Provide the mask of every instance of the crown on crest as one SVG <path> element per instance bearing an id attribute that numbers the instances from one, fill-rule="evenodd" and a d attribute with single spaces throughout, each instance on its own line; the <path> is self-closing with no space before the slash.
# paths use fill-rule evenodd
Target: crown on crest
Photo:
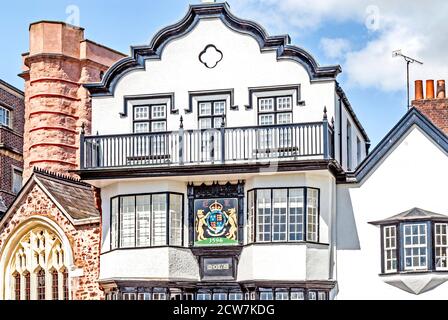
<path id="1" fill-rule="evenodd" d="M 211 211 L 216 210 L 222 210 L 223 206 L 219 203 L 216 200 L 215 202 L 211 204 L 209 208 L 210 208 Z"/>

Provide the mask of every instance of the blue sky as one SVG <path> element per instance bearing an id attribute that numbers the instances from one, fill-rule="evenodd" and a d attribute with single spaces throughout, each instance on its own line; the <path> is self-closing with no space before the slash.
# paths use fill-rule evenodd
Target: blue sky
<path id="1" fill-rule="evenodd" d="M 380 0 L 372 1 L 384 19 L 383 27 L 373 31 L 365 24 L 370 11 L 367 3 L 355 10 L 353 4 L 354 0 L 332 1 L 327 2 L 304 0 L 286 0 L 282 2 L 271 0 L 228 0 L 232 10 L 239 17 L 255 20 L 264 26 L 269 34 L 286 33 L 291 35 L 293 44 L 304 48 L 314 55 L 320 64 L 341 64 L 343 72 L 338 79 L 346 92 L 358 116 L 375 145 L 400 118 L 406 112 L 405 64 L 397 59 L 389 61 L 391 54 L 390 45 L 401 45 L 392 36 L 398 37 L 404 33 L 413 29 L 401 31 L 407 22 L 397 25 L 397 9 Z M 23 81 L 17 76 L 21 67 L 21 53 L 28 51 L 28 27 L 31 22 L 42 20 L 52 20 L 67 21 L 68 15 L 65 11 L 69 5 L 76 5 L 80 10 L 80 25 L 85 28 L 87 38 L 128 54 L 129 46 L 148 43 L 154 33 L 164 26 L 174 23 L 183 17 L 190 3 L 199 3 L 199 0 L 134 0 L 131 5 L 124 5 L 125 1 L 113 0 L 33 0 L 31 1 L 9 1 L 3 5 L 0 14 L 0 32 L 2 43 L 0 54 L 0 78 L 22 89 Z M 423 53 L 417 37 L 413 43 L 403 43 L 414 50 L 415 54 Z M 343 6 L 341 11 L 333 10 L 330 15 L 331 5 Z"/>

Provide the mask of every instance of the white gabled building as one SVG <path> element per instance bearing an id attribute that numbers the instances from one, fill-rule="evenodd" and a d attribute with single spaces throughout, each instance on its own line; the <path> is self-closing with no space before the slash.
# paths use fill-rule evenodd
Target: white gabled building
<path id="1" fill-rule="evenodd" d="M 378 145 L 369 153 L 370 141 L 336 78 L 342 69 L 338 66 L 321 67 L 309 53 L 291 44 L 288 36 L 270 36 L 259 24 L 234 17 L 226 3 L 192 4 L 182 20 L 159 31 L 148 46 L 133 46 L 129 57 L 84 38 L 84 30 L 60 22 L 42 21 L 30 25 L 30 53 L 24 55 L 25 102 L 25 186 L 0 221 L 0 299 L 31 300 L 103 299 L 120 300 L 288 300 L 445 298 L 448 291 L 448 208 L 446 198 L 448 139 L 448 106 L 444 81 L 438 81 L 436 96 L 433 81 L 428 81 L 425 100 L 421 81 L 416 82 L 416 98 L 412 107 Z M 68 47 L 61 45 L 69 41 L 80 45 Z"/>
<path id="2" fill-rule="evenodd" d="M 436 124 L 448 108 L 447 99 L 441 98 L 422 101 L 416 101 L 417 108 L 413 107 L 406 114 L 378 145 L 356 171 L 347 175 L 348 184 L 342 183 L 337 185 L 337 226 L 336 230 L 337 264 L 337 277 L 340 290 L 338 299 L 446 299 L 448 292 L 448 285 L 443 283 L 448 280 L 448 208 L 445 183 L 448 178 L 448 137 L 421 112 L 428 114 Z"/>
<path id="3" fill-rule="evenodd" d="M 337 180 L 364 159 L 370 142 L 336 79 L 341 70 L 339 66 L 320 67 L 308 52 L 290 44 L 289 36 L 269 36 L 259 24 L 234 17 L 226 3 L 191 5 L 183 20 L 158 32 L 148 46 L 132 47 L 131 57 L 120 60 L 105 73 L 101 83 L 86 85 L 92 97 L 92 130 L 96 135 L 82 137 L 81 179 L 101 188 L 103 224 L 100 282 L 111 299 L 228 299 L 330 299 L 337 295 L 336 260 L 336 236 Z"/>

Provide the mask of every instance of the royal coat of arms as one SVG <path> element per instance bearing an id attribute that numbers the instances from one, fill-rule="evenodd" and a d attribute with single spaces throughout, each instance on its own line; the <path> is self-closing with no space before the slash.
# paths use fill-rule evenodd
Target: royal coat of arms
<path id="1" fill-rule="evenodd" d="M 237 235 L 238 231 L 237 206 L 238 202 L 237 199 L 213 199 L 209 200 L 195 200 L 195 245 L 227 245 L 238 244 L 238 239 Z"/>

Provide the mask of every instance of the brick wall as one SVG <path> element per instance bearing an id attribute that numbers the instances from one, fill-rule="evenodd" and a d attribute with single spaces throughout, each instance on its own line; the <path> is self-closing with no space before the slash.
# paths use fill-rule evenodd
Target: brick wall
<path id="1" fill-rule="evenodd" d="M 438 98 L 440 99 L 432 99 L 414 100 L 412 105 L 417 108 L 427 117 L 438 127 L 448 135 L 448 99 L 444 98 L 444 99 Z"/>
<path id="2" fill-rule="evenodd" d="M 12 192 L 13 167 L 23 169 L 23 143 L 24 121 L 24 98 L 18 93 L 12 93 L 11 89 L 0 83 L 0 105 L 10 110 L 11 114 L 11 128 L 0 126 L 0 195 L 8 208 L 14 200 L 15 196 Z"/>

